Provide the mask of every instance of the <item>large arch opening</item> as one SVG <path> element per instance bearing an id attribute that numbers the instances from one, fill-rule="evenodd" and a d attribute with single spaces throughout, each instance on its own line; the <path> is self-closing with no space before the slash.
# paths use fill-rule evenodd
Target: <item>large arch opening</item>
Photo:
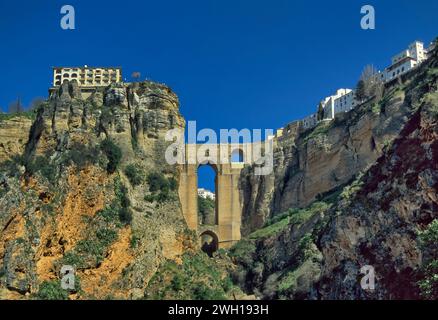
<path id="1" fill-rule="evenodd" d="M 197 198 L 198 216 L 198 221 L 199 225 L 218 225 L 218 211 L 217 205 L 218 201 L 217 190 L 218 183 L 217 168 L 215 165 L 209 163 L 198 165 L 197 174 L 197 182 L 198 188 L 197 192 L 198 194 Z"/>
<path id="2" fill-rule="evenodd" d="M 244 153 L 242 149 L 238 148 L 237 148 L 233 150 L 231 154 L 231 162 L 234 163 L 244 163 Z"/>
<path id="3" fill-rule="evenodd" d="M 219 241 L 218 236 L 212 231 L 208 230 L 203 232 L 200 236 L 201 242 L 201 248 L 208 256 L 212 257 L 213 253 L 218 250 Z"/>

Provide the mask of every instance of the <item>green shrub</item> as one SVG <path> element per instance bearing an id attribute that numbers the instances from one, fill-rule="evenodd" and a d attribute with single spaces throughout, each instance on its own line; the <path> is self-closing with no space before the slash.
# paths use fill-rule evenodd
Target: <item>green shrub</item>
<path id="1" fill-rule="evenodd" d="M 126 224 L 130 224 L 132 221 L 132 211 L 128 208 L 121 208 L 119 211 L 119 218 L 122 223 Z"/>
<path id="2" fill-rule="evenodd" d="M 225 292 L 229 292 L 233 287 L 233 283 L 231 278 L 228 274 L 222 281 L 222 288 L 223 288 Z"/>
<path id="3" fill-rule="evenodd" d="M 61 286 L 60 281 L 45 281 L 39 286 L 39 290 L 37 294 L 37 298 L 43 300 L 67 300 L 69 295 L 67 291 L 61 288 Z"/>
<path id="4" fill-rule="evenodd" d="M 202 217 L 203 224 L 213 224 L 216 222 L 214 221 L 215 215 L 215 200 L 209 198 L 205 198 L 198 195 L 198 213 L 200 217 Z"/>
<path id="5" fill-rule="evenodd" d="M 96 258 L 97 261 L 101 261 L 103 259 L 104 249 L 105 249 L 102 243 L 99 241 L 92 239 L 84 239 L 86 240 L 81 240 L 77 243 L 76 248 L 76 249 L 79 253 L 91 256 Z"/>
<path id="6" fill-rule="evenodd" d="M 311 247 L 313 242 L 312 237 L 310 233 L 307 233 L 301 238 L 298 245 L 299 255 L 299 259 L 302 263 L 303 262 L 309 258 L 312 254 L 312 252 Z"/>
<path id="7" fill-rule="evenodd" d="M 155 200 L 155 196 L 151 194 L 147 195 L 145 195 L 144 198 L 145 201 L 150 202 L 154 202 Z"/>
<path id="8" fill-rule="evenodd" d="M 256 247 L 255 242 L 251 240 L 243 239 L 236 243 L 230 250 L 230 256 L 234 258 L 241 264 L 248 269 L 252 267 L 254 263 L 254 255 L 256 251 Z"/>
<path id="9" fill-rule="evenodd" d="M 171 282 L 171 283 L 173 290 L 178 291 L 183 289 L 184 284 L 184 280 L 182 276 L 182 275 L 177 273 L 173 278 Z"/>
<path id="10" fill-rule="evenodd" d="M 99 150 L 95 147 L 90 147 L 90 146 L 78 143 L 74 143 L 71 148 L 71 149 L 67 151 L 64 155 L 62 162 L 67 164 L 72 163 L 76 165 L 80 169 L 84 168 L 87 165 L 96 163 L 99 157 Z"/>
<path id="11" fill-rule="evenodd" d="M 174 195 L 173 194 L 177 187 L 177 181 L 173 178 L 166 178 L 163 173 L 157 172 L 153 172 L 148 174 L 147 178 L 147 182 L 149 186 L 149 190 L 152 194 L 144 196 L 145 201 L 152 202 L 157 201 L 158 203 L 162 203 L 167 201 L 173 199 Z"/>
<path id="12" fill-rule="evenodd" d="M 65 265 L 70 265 L 75 267 L 76 268 L 81 268 L 84 266 L 84 262 L 83 257 L 72 251 L 70 251 L 65 253 L 62 259 L 62 264 Z"/>
<path id="13" fill-rule="evenodd" d="M 166 260 L 159 268 L 149 282 L 146 294 L 148 298 L 157 299 L 175 299 L 198 300 L 225 299 L 226 295 L 226 289 L 230 289 L 230 280 L 224 279 L 215 262 L 204 253 L 200 252 L 196 253 L 185 253 L 182 257 L 182 265 L 177 265 L 173 260 Z"/>
<path id="14" fill-rule="evenodd" d="M 134 164 L 130 164 L 126 166 L 125 171 L 124 171 L 132 186 L 136 186 L 140 185 L 143 181 L 143 173 L 140 167 Z"/>
<path id="15" fill-rule="evenodd" d="M 436 245 L 438 242 L 438 219 L 433 220 L 425 230 L 418 233 L 418 237 L 421 249 L 423 250 L 425 259 L 422 269 L 423 274 L 422 278 L 418 283 L 422 297 L 426 299 L 433 300 L 438 299 L 438 252 L 436 249 Z"/>
<path id="16" fill-rule="evenodd" d="M 115 230 L 104 228 L 100 228 L 102 229 L 97 230 L 96 235 L 97 239 L 105 246 L 107 246 L 114 242 L 117 238 L 117 233 Z"/>
<path id="17" fill-rule="evenodd" d="M 105 222 L 117 222 L 119 215 L 118 207 L 117 209 L 113 204 L 111 205 L 110 205 L 101 210 L 99 210 L 96 214 L 97 217 L 102 217 Z"/>
<path id="18" fill-rule="evenodd" d="M 111 204 L 103 209 L 97 212 L 96 217 L 102 217 L 105 222 L 110 223 L 114 223 L 117 227 L 121 227 L 120 223 L 127 224 L 131 223 L 132 219 L 132 213 L 129 208 L 130 204 L 130 201 L 127 195 L 128 190 L 121 182 L 118 177 L 115 181 L 114 186 L 115 198 Z"/>
<path id="19" fill-rule="evenodd" d="M 105 138 L 107 139 L 103 140 L 100 146 L 103 152 L 104 152 L 108 159 L 107 169 L 108 173 L 114 173 L 117 168 L 121 160 L 122 156 L 122 152 L 120 148 L 111 140 L 109 138 Z"/>
<path id="20" fill-rule="evenodd" d="M 149 187 L 150 192 L 164 191 L 164 192 L 169 190 L 170 188 L 168 179 L 161 173 L 157 172 L 148 173 L 147 180 Z"/>
<path id="21" fill-rule="evenodd" d="M 140 242 L 140 238 L 137 236 L 133 235 L 130 240 L 130 246 L 132 249 L 137 248 Z"/>
<path id="22" fill-rule="evenodd" d="M 130 206 L 130 201 L 127 195 L 128 194 L 128 190 L 126 186 L 124 186 L 120 180 L 119 176 L 116 180 L 115 178 L 115 186 L 114 184 L 116 199 L 119 203 L 121 207 L 126 208 Z"/>
<path id="23" fill-rule="evenodd" d="M 19 155 L 14 155 L 16 156 L 13 156 L 9 159 L 1 163 L 0 164 L 0 171 L 4 172 L 9 176 L 16 176 L 19 171 L 19 167 L 25 165 L 25 160 L 23 156 Z"/>
<path id="24" fill-rule="evenodd" d="M 225 300 L 225 296 L 223 292 L 222 293 L 220 289 L 212 288 L 207 286 L 202 282 L 198 282 L 194 284 L 193 297 L 194 300 Z"/>
<path id="25" fill-rule="evenodd" d="M 177 190 L 177 181 L 176 179 L 172 177 L 173 178 L 169 178 L 169 186 L 170 190 L 174 191 Z"/>
<path id="26" fill-rule="evenodd" d="M 55 184 L 56 180 L 57 170 L 55 164 L 51 163 L 49 157 L 47 156 L 37 156 L 32 160 L 27 162 L 27 169 L 28 173 L 32 174 L 32 175 L 38 172 L 50 182 L 50 183 Z"/>

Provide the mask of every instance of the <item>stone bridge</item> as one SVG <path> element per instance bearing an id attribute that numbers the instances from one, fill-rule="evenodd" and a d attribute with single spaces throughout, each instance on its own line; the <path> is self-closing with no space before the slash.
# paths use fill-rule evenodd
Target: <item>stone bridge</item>
<path id="1" fill-rule="evenodd" d="M 241 226 L 242 204 L 240 197 L 239 182 L 240 174 L 245 165 L 252 163 L 250 156 L 245 156 L 251 154 L 251 150 L 248 149 L 252 144 L 185 144 L 185 163 L 180 166 L 180 173 L 179 196 L 184 216 L 189 228 L 196 231 L 199 237 L 206 235 L 211 236 L 216 243 L 216 248 L 225 248 L 229 247 L 241 238 Z M 203 165 L 208 165 L 212 167 L 216 173 L 215 184 L 215 219 L 216 223 L 213 225 L 200 225 L 198 217 L 198 168 Z M 231 158 L 238 152 L 239 160 L 237 161 Z"/>

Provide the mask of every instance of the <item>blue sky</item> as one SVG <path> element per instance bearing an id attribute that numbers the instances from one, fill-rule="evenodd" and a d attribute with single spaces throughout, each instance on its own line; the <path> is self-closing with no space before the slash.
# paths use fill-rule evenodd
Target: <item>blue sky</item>
<path id="1" fill-rule="evenodd" d="M 313 112 L 318 101 L 340 87 L 354 87 L 363 67 L 370 62 L 380 69 L 389 64 L 390 57 L 405 48 L 412 41 L 417 39 L 428 43 L 438 35 L 438 2 L 430 0 L 357 1 L 353 0 L 324 1 L 260 0 L 114 1 L 74 1 L 34 0 L 14 2 L 0 1 L 0 39 L 1 49 L 0 106 L 3 110 L 19 95 L 26 105 L 36 96 L 46 96 L 51 80 L 51 65 L 111 65 L 122 66 L 124 75 L 129 82 L 132 71 L 140 71 L 143 77 L 166 83 L 179 95 L 182 112 L 186 120 L 196 120 L 198 128 L 250 128 L 277 128 Z M 376 12 L 376 30 L 363 31 L 360 27 L 360 7 L 366 4 L 374 5 Z M 60 9 L 63 4 L 74 5 L 76 12 L 76 30 L 62 30 L 59 25 L 61 17 Z M 202 185 L 209 187 L 212 183 Z"/>

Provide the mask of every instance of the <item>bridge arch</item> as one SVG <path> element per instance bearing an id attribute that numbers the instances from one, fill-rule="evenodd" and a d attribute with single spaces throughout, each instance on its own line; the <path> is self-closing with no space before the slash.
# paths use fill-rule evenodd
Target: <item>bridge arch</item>
<path id="1" fill-rule="evenodd" d="M 205 162 L 199 164 L 197 168 L 196 176 L 197 180 L 197 189 L 199 188 L 199 184 L 200 170 L 202 168 L 209 167 L 214 173 L 214 208 L 213 217 L 209 216 L 205 217 L 198 216 L 199 224 L 204 225 L 217 225 L 218 223 L 218 170 L 217 165 L 209 162 Z M 201 215 L 202 210 L 207 209 L 201 207 L 202 203 L 200 203 L 200 198 L 198 195 L 197 200 L 198 215 Z"/>
<path id="2" fill-rule="evenodd" d="M 231 161 L 231 163 L 244 163 L 245 161 L 244 155 L 244 151 L 240 148 L 236 148 L 231 151 L 231 157 L 230 155 Z"/>
<path id="3" fill-rule="evenodd" d="M 179 166 L 180 177 L 178 190 L 181 206 L 188 228 L 195 231 L 200 235 L 207 230 L 212 230 L 217 237 L 217 242 L 218 248 L 228 248 L 241 239 L 241 218 L 242 212 L 241 191 L 239 187 L 240 174 L 245 165 L 251 163 L 251 155 L 247 154 L 248 146 L 237 144 L 185 144 L 184 163 Z M 210 165 L 216 172 L 215 187 L 216 224 L 212 225 L 204 225 L 199 223 L 198 214 L 198 169 L 204 165 Z M 233 150 L 238 150 L 238 162 L 231 162 L 231 154 Z"/>
<path id="4" fill-rule="evenodd" d="M 200 234 L 201 245 L 201 249 L 211 257 L 213 253 L 219 249 L 219 239 L 216 233 L 210 230 L 206 230 Z"/>

